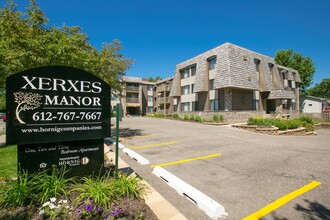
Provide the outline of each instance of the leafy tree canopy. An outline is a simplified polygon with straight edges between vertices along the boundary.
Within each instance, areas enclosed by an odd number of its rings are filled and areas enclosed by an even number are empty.
[[[274,58],[276,63],[280,65],[294,69],[298,71],[300,75],[302,82],[300,83],[300,87],[303,91],[312,84],[315,71],[314,63],[311,58],[307,57],[303,57],[300,53],[294,52],[294,51],[290,49],[288,50],[281,50],[277,51]]]
[[[307,90],[306,93],[308,95],[323,98],[330,99],[330,78],[325,78],[327,79],[323,79],[320,84],[316,84],[313,88]]]
[[[156,78],[150,77],[149,76],[149,81],[152,82],[158,82],[156,81],[161,80],[163,79],[159,76],[154,77]]]
[[[53,27],[47,25],[48,20],[45,15],[34,0],[30,0],[30,3],[25,12],[19,11],[13,0],[7,0],[7,5],[0,10],[0,90],[5,91],[5,80],[7,76],[11,75],[24,70],[36,67],[48,65],[61,65],[79,68],[94,74],[110,84],[114,90],[121,90],[120,80],[130,66],[134,61],[124,57],[120,52],[122,48],[121,44],[117,39],[109,43],[104,43],[101,50],[98,50],[88,43],[89,38],[86,34],[81,32],[81,28],[77,26],[70,27],[65,25],[61,27]]]

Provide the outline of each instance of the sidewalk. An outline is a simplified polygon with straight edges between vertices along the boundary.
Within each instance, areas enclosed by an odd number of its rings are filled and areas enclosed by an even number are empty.
[[[6,144],[6,136],[5,135],[1,135],[0,138],[0,147],[3,146],[7,145]]]
[[[148,186],[149,190],[144,198],[146,203],[154,213],[160,220],[186,220],[186,218],[172,205],[163,197],[151,186],[147,183],[148,182],[142,181]],[[110,151],[110,148],[106,145],[104,145],[104,151],[109,160],[115,160],[115,152]],[[118,169],[127,169],[130,167],[120,158],[118,158]]]

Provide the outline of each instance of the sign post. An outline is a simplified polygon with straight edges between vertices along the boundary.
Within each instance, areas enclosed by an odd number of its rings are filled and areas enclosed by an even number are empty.
[[[60,66],[48,66],[27,70],[7,77],[6,103],[7,107],[7,129],[6,142],[9,144],[18,144],[18,162],[21,168],[33,172],[43,169],[50,169],[53,165],[60,166],[66,165],[72,173],[79,174],[83,173],[87,175],[99,170],[104,165],[104,138],[110,136],[110,86],[105,82],[99,78],[87,72],[75,68]]]

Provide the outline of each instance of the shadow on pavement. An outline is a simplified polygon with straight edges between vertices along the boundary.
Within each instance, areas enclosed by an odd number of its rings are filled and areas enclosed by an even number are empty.
[[[314,201],[310,201],[306,199],[304,201],[307,203],[305,208],[299,204],[296,204],[296,205],[295,209],[300,212],[302,212],[307,219],[313,219],[311,220],[318,219],[330,219],[330,209],[319,203]]]

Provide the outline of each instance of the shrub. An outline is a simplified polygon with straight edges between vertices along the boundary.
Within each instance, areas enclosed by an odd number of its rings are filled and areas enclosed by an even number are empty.
[[[246,124],[251,125],[262,126],[264,122],[264,119],[261,117],[251,117],[248,119],[248,123]]]
[[[303,116],[297,119],[303,122],[307,122],[309,124],[314,124],[313,121],[313,119],[309,117],[305,116]]]
[[[295,129],[299,127],[300,126],[300,122],[296,120],[289,120],[288,119],[287,124],[288,129]]]
[[[314,125],[307,123],[304,125],[306,132],[310,132],[315,130],[315,129]]]
[[[184,120],[188,120],[189,118],[188,114],[185,114],[184,116]]]
[[[220,122],[224,122],[224,116],[223,115],[219,115],[219,120]]]
[[[33,191],[32,182],[31,180],[33,176],[22,170],[20,170],[18,174],[18,179],[16,180],[9,179],[5,182],[1,183],[0,198],[1,203],[3,203],[5,207],[6,206],[13,206],[15,207],[29,204],[31,201],[34,194]]]
[[[104,207],[110,207],[111,203],[111,202],[116,196],[114,185],[111,181],[110,172],[106,172],[103,176],[100,175],[96,177],[95,176],[87,177],[83,177],[82,180],[84,182],[77,187],[72,190],[73,191],[77,191],[80,193],[77,197],[74,202],[77,204],[81,203],[86,201],[86,199],[91,200],[97,205],[100,205]]]
[[[215,122],[219,122],[220,121],[219,116],[215,114],[214,116],[213,114],[212,121]]]
[[[195,120],[195,118],[194,114],[192,114],[189,116],[189,120]]]
[[[42,204],[46,202],[48,200],[53,197],[57,198],[62,197],[67,197],[68,191],[68,187],[70,183],[75,183],[74,179],[72,178],[66,178],[65,175],[67,174],[68,170],[66,170],[65,166],[60,168],[53,166],[51,171],[51,175],[48,174],[49,170],[46,170],[34,175],[33,178],[32,182],[33,181],[35,185],[35,189],[38,194],[39,198],[40,196],[39,202]]]
[[[204,120],[199,116],[195,116],[195,119],[194,120],[199,122],[203,122]]]
[[[275,126],[279,128],[279,130],[284,131],[282,130],[287,130],[288,126],[286,121],[282,120],[279,120],[278,122],[277,120]]]
[[[116,196],[119,197],[125,196],[126,197],[131,197],[139,199],[142,198],[148,188],[147,187],[145,184],[143,184],[141,179],[137,177],[131,176],[127,176],[126,174],[124,175],[119,175],[119,178],[114,181],[114,188],[116,191]]]
[[[172,118],[175,119],[179,119],[180,118],[179,114],[175,113],[176,114],[172,114]]]

